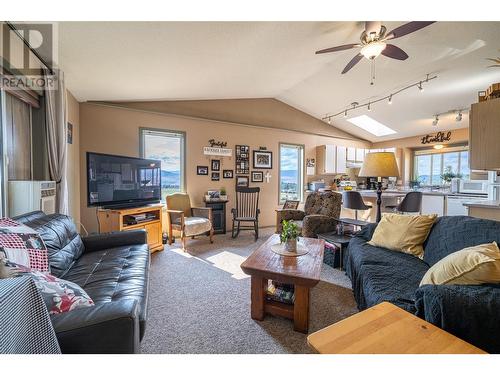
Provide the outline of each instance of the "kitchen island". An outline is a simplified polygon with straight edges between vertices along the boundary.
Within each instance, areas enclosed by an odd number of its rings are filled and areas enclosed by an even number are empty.
[[[463,204],[468,208],[469,216],[480,218],[493,220],[500,221],[500,201],[488,200],[480,202],[469,202]]]

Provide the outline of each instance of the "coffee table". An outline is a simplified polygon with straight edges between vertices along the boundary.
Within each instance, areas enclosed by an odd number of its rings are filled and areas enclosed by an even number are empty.
[[[308,336],[307,341],[310,347],[322,354],[475,354],[485,353],[484,351],[427,322],[388,302],[383,302],[314,333]]]
[[[309,325],[309,299],[310,289],[319,282],[324,250],[324,241],[320,239],[306,238],[299,238],[304,246],[310,251],[304,255],[296,257],[283,256],[275,253],[270,249],[272,245],[280,242],[279,235],[274,234],[241,264],[242,271],[251,276],[251,318],[260,321],[268,314],[284,317],[293,320],[295,331],[307,333]],[[293,305],[272,301],[266,298],[268,279],[288,284],[293,284],[295,288],[295,300]]]

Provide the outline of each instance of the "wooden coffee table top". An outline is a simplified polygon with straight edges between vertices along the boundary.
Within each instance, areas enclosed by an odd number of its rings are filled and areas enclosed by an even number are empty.
[[[478,348],[388,302],[383,302],[377,305],[314,333],[308,336],[307,341],[313,349],[322,354],[479,354],[485,352]]]
[[[319,282],[320,274],[323,261],[324,245],[324,240],[309,238],[299,238],[303,245],[309,249],[308,253],[304,255],[296,257],[283,256],[275,253],[271,250],[271,245],[280,243],[279,234],[274,234],[242,263],[241,267],[244,272],[249,275],[256,276],[286,283],[290,283],[312,287]]]

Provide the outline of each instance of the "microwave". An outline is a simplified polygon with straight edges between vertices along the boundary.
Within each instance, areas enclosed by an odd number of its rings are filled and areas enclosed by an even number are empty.
[[[459,193],[476,194],[487,194],[488,192],[488,181],[482,180],[460,180],[459,191]]]

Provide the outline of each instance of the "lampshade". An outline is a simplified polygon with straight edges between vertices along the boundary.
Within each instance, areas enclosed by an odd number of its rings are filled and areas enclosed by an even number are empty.
[[[371,153],[366,153],[363,164],[359,172],[359,177],[399,177],[399,172],[395,156],[393,152],[375,152]]]

